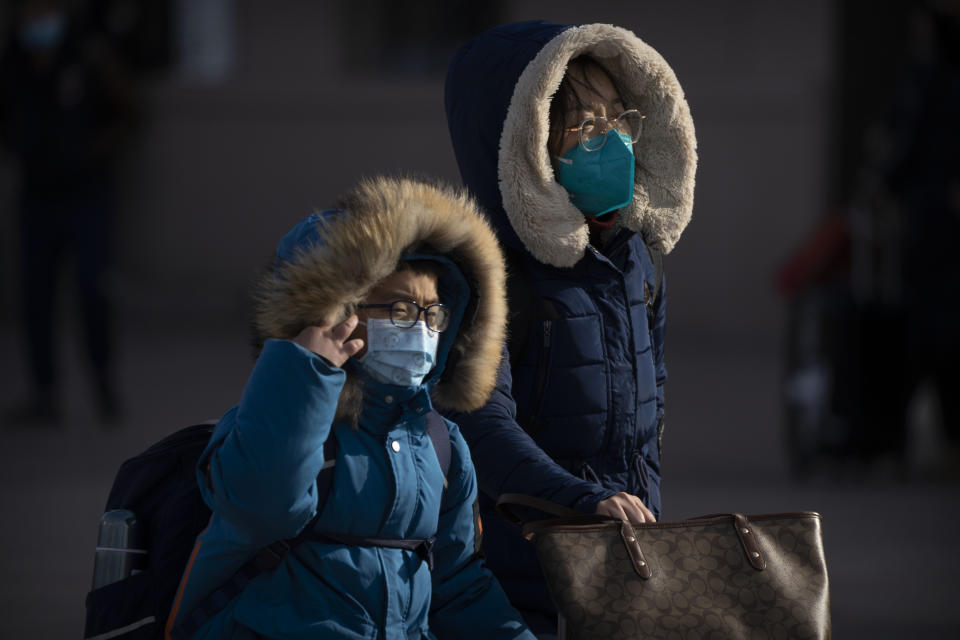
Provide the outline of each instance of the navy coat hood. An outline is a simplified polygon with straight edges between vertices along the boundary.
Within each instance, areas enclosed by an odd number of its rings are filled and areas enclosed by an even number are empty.
[[[482,206],[506,247],[526,250],[542,263],[567,268],[582,258],[589,236],[587,223],[555,179],[546,146],[549,130],[549,105],[565,73],[568,61],[580,55],[590,55],[616,79],[626,103],[646,116],[643,136],[635,146],[636,162],[634,200],[620,211],[619,225],[643,234],[647,241],[667,253],[672,249],[692,215],[694,179],[697,161],[694,125],[681,87],[663,57],[628,30],[605,24],[570,26],[532,20],[493,28],[460,47],[450,64],[445,85],[445,105],[451,138],[463,181]]]

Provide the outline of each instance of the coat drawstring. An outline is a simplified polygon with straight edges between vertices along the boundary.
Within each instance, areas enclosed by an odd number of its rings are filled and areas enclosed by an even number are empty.
[[[645,495],[650,485],[650,480],[647,466],[643,463],[641,451],[635,451],[633,457],[633,465],[640,492]]]
[[[580,468],[580,477],[585,480],[593,482],[597,484],[601,484],[600,479],[592,468],[588,463],[584,462]]]

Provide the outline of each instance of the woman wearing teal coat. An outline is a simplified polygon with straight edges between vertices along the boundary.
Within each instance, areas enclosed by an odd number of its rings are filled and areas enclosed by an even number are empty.
[[[480,524],[476,515],[477,483],[467,446],[453,422],[439,422],[449,433],[449,467],[445,476],[427,425],[440,419],[434,409],[470,410],[482,406],[493,388],[503,340],[506,309],[503,260],[494,235],[468,198],[446,189],[404,180],[379,179],[362,183],[335,209],[307,216],[280,241],[273,270],[259,285],[255,326],[263,347],[239,402],[220,421],[198,467],[198,483],[214,516],[198,538],[167,626],[172,636],[188,618],[197,621],[188,634],[195,638],[533,638],[478,555]],[[209,598],[264,546],[305,533],[310,538],[292,548],[275,568],[258,574],[234,596]],[[317,475],[333,464],[330,488],[318,488]],[[412,550],[389,544],[393,541],[429,541]],[[325,460],[329,437],[337,441],[333,459]]]

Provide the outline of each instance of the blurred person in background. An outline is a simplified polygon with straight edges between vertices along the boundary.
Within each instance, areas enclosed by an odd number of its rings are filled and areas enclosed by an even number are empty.
[[[651,522],[660,516],[660,466],[664,416],[664,341],[666,297],[659,266],[660,254],[671,251],[691,217],[696,159],[694,127],[684,96],[671,68],[658,53],[628,30],[600,23],[573,27],[543,22],[526,22],[495,27],[462,46],[449,65],[445,90],[448,124],[462,179],[482,205],[508,255],[511,316],[509,342],[493,397],[481,410],[450,416],[460,425],[472,451],[482,492],[480,508],[485,528],[484,549],[491,567],[534,632],[546,638],[557,632],[558,620],[532,546],[493,510],[502,493],[530,494],[587,513],[604,514],[637,522]]]
[[[802,477],[821,463],[835,461],[837,469],[847,469],[851,460],[884,470],[883,461],[893,461],[895,473],[902,474],[917,443],[910,427],[919,392],[928,385],[935,393],[946,450],[937,471],[956,477],[956,460],[960,445],[960,376],[955,365],[960,359],[960,255],[955,248],[960,232],[960,68],[960,1],[933,0],[904,8],[904,18],[888,29],[888,39],[905,34],[905,47],[892,54],[880,75],[891,80],[871,96],[850,89],[843,105],[849,113],[847,127],[866,125],[856,153],[850,192],[838,213],[825,216],[779,271],[779,285],[791,300],[785,397],[789,451],[796,473]],[[846,52],[852,61],[848,74],[876,73],[874,58]]]
[[[893,109],[887,121],[890,153],[882,182],[901,210],[903,306],[908,387],[912,391],[929,379],[937,393],[944,436],[956,453],[960,448],[960,336],[960,253],[956,247],[960,233],[960,55],[960,1],[933,0],[914,11],[904,77],[899,86]]]
[[[69,254],[72,258],[86,353],[92,367],[95,398],[99,416],[105,423],[114,423],[119,417],[119,401],[115,383],[113,338],[115,334],[106,279],[116,210],[114,170],[119,154],[135,123],[135,109],[129,82],[107,41],[84,29],[81,14],[65,2],[54,0],[23,0],[13,9],[13,27],[0,60],[0,141],[19,163],[20,292],[26,351],[30,372],[30,395],[22,404],[7,411],[6,418],[11,423],[54,424],[61,419],[60,348],[55,342],[57,282]]]

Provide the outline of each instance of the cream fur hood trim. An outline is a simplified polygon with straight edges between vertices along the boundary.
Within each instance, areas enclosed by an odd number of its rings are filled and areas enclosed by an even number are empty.
[[[345,213],[328,216],[317,227],[320,243],[298,254],[282,268],[281,277],[264,276],[257,287],[254,326],[261,340],[268,338],[290,339],[308,324],[332,324],[348,317],[376,283],[394,272],[402,256],[428,246],[431,252],[453,259],[481,300],[472,322],[463,320],[448,354],[446,367],[430,394],[437,408],[469,412],[484,405],[495,385],[506,324],[505,275],[503,258],[495,235],[473,201],[464,192],[405,179],[377,178],[362,181],[339,204]],[[359,410],[359,381],[349,376],[337,410],[337,416],[355,418]]]
[[[541,262],[560,267],[570,267],[580,260],[588,242],[588,227],[581,212],[569,200],[566,190],[556,181],[547,149],[550,103],[564,76],[568,62],[579,55],[588,53],[616,79],[624,94],[625,103],[646,115],[642,136],[634,148],[636,160],[634,200],[619,212],[618,224],[642,234],[646,240],[666,253],[672,250],[691,217],[697,159],[694,126],[684,95],[675,75],[661,55],[626,29],[604,24],[593,24],[567,29],[552,39],[525,68],[515,87],[500,140],[498,172],[503,205],[514,230],[531,254]]]

